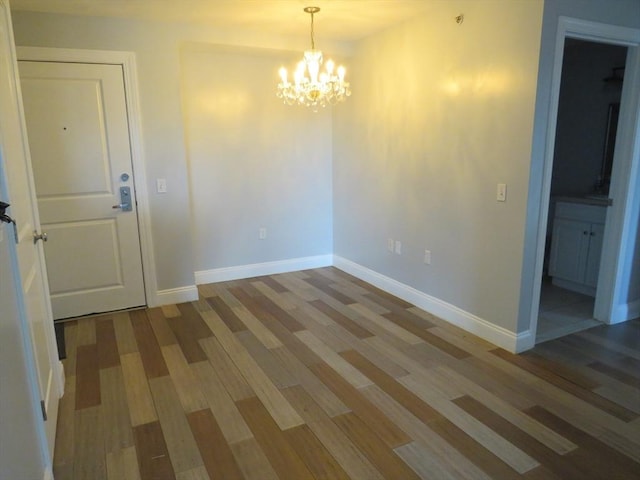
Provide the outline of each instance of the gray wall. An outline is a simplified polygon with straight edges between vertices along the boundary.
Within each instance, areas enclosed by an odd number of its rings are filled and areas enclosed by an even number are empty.
[[[334,113],[334,253],[391,278],[512,332],[516,328],[522,253],[542,11],[542,2],[467,2],[439,3],[429,14],[362,41],[351,61],[352,83],[357,86],[350,102]],[[496,184],[508,184],[508,202],[496,202]],[[402,256],[387,251],[388,237],[402,241]],[[432,265],[423,264],[424,249],[432,251]],[[453,19],[462,11],[466,18],[460,26]]]
[[[533,272],[536,255],[538,222],[543,213],[540,208],[541,202],[544,159],[547,139],[547,127],[551,97],[551,88],[557,31],[560,15],[584,20],[625,27],[640,28],[640,2],[636,0],[547,0],[544,4],[543,20],[539,62],[533,138],[533,147],[531,157],[529,183],[529,192],[523,261],[523,272]],[[534,287],[532,275],[523,275],[521,287],[521,303],[518,324],[518,332],[528,329],[530,319],[529,305]],[[640,257],[640,241],[635,241],[635,269],[640,268],[638,261]],[[630,282],[630,298],[639,294],[640,284],[635,288]],[[640,278],[636,273],[634,278]],[[627,260],[631,264],[631,257]],[[633,208],[638,209],[637,205]]]
[[[531,276],[522,274],[533,271],[552,66],[558,15],[567,15],[609,23],[639,27],[638,0],[557,0],[543,1],[463,0],[455,2],[435,2],[429,14],[360,41],[348,66],[354,93],[349,102],[334,109],[331,117],[304,118],[295,110],[280,118],[276,105],[263,99],[251,104],[252,117],[274,117],[274,124],[259,123],[260,137],[252,137],[254,124],[240,125],[213,118],[189,86],[206,85],[207,76],[222,89],[231,83],[215,78],[216,66],[225,66],[246,92],[261,92],[259,84],[238,74],[263,75],[273,56],[281,56],[273,68],[275,85],[278,65],[293,62],[289,54],[269,53],[256,47],[283,51],[307,41],[186,25],[14,12],[17,45],[135,51],[138,63],[149,192],[155,192],[155,178],[168,178],[169,193],[150,197],[159,289],[168,289],[193,284],[193,271],[331,252],[331,243],[336,254],[406,284],[511,332],[524,332],[530,324],[523,299],[533,290]],[[321,141],[310,149],[291,138],[300,134],[299,122],[320,132]],[[190,42],[248,47],[229,56],[216,47],[193,49]],[[387,251],[387,238],[403,241],[403,255],[393,255]],[[496,203],[496,183],[508,183],[508,202]],[[257,228],[267,226],[272,243],[257,241]],[[269,176],[267,165],[273,165],[288,178]],[[432,265],[422,263],[425,248],[432,251]],[[347,45],[322,45],[325,50],[349,50]],[[464,11],[465,22],[458,26],[453,17]],[[316,149],[330,141],[332,152]],[[249,141],[228,141],[234,134]]]
[[[282,55],[256,50],[222,48],[203,44],[187,44],[181,48],[182,93],[187,142],[196,271],[205,272],[221,268],[321,255],[332,254],[331,116],[329,109],[315,113],[305,108],[284,105],[274,92],[276,79],[265,81],[265,72],[275,72],[283,62]],[[267,239],[259,240],[260,227],[267,228]],[[295,65],[296,58],[283,64]]]
[[[612,75],[612,67],[625,66],[627,48],[620,46],[595,43],[570,39],[566,44],[563,62],[562,80],[559,103],[551,191],[552,195],[580,196],[592,192],[601,172],[608,111],[609,105],[614,102],[619,103],[622,89],[622,83],[607,83],[602,80]]]
[[[16,45],[131,51],[136,52],[139,79],[142,116],[142,129],[150,205],[158,290],[170,289],[194,284],[191,242],[184,239],[190,238],[189,203],[184,138],[181,118],[179,60],[177,44],[173,35],[167,35],[161,24],[156,24],[123,20],[13,12],[13,17]],[[167,178],[168,194],[155,195],[155,178]]]
[[[107,18],[81,17],[13,11],[16,45],[130,51],[136,54],[140,90],[142,125],[158,289],[164,290],[194,285],[194,271],[332,253],[331,212],[331,119],[327,114],[314,116],[279,104],[273,90],[265,93],[263,85],[276,86],[280,65],[294,66],[300,53],[294,58],[289,50],[292,45],[307,45],[308,39],[261,35],[254,32],[214,29],[203,26]],[[205,84],[208,79],[211,85],[224,90],[233,87],[248,99],[248,110],[234,121],[213,115],[202,108],[205,101],[191,87]],[[167,194],[155,194],[155,178],[167,178]],[[325,53],[349,50],[343,45],[324,42]],[[239,48],[224,56],[214,45],[232,45]],[[268,239],[258,242],[258,228],[268,227]],[[210,50],[194,48],[197,43],[208,43]],[[272,81],[264,82],[265,71],[274,73]],[[235,106],[228,104],[224,113],[228,114]],[[198,50],[198,62],[193,61]]]

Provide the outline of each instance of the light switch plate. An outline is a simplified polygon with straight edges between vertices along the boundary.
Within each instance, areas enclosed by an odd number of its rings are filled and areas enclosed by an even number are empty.
[[[507,186],[508,185],[501,183],[497,185],[497,195],[496,197],[497,201],[504,202],[506,201],[507,190]]]
[[[162,178],[158,178],[157,181],[157,193],[166,193],[167,191],[167,186],[166,179]]]

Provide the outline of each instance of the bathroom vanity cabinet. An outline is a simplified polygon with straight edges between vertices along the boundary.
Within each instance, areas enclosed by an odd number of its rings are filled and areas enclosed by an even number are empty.
[[[554,285],[591,296],[595,296],[598,278],[607,206],[581,202],[559,201],[556,204],[553,224],[549,270]]]

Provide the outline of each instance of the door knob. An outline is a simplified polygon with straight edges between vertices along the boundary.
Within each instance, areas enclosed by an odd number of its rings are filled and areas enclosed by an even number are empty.
[[[48,238],[48,236],[46,232],[41,232],[43,233],[39,234],[35,230],[33,233],[33,238],[34,244],[36,244],[38,240],[42,240],[43,242],[47,242]]]
[[[120,203],[112,206],[112,209],[120,209],[123,211],[132,211],[131,194],[131,190],[129,186],[124,186],[119,188],[120,194]]]

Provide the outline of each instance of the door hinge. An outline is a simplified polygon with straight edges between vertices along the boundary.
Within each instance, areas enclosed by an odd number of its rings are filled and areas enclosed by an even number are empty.
[[[43,421],[47,421],[47,415],[46,408],[44,400],[41,400],[40,404],[42,413]]]

